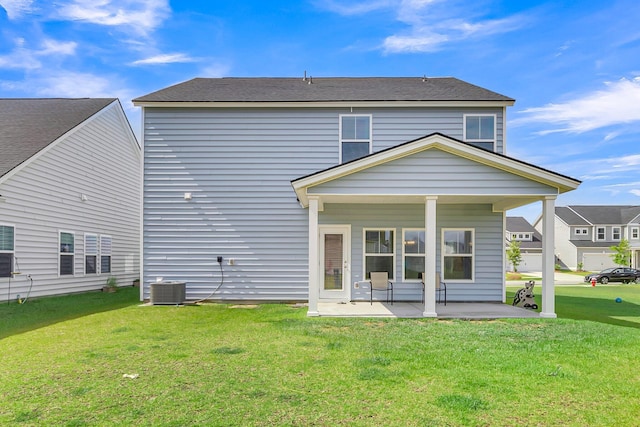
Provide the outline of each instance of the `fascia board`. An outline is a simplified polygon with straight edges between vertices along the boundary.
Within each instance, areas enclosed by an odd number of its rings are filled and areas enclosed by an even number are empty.
[[[425,107],[505,107],[514,105],[514,101],[311,101],[289,102],[182,102],[171,101],[169,102],[153,101],[136,101],[132,101],[134,106],[160,108],[341,108],[348,107],[371,108],[390,108]]]

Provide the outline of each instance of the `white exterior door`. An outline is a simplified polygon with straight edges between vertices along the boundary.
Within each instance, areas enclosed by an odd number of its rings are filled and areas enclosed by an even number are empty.
[[[345,225],[341,226],[320,226],[320,246],[319,250],[320,260],[320,275],[319,279],[320,287],[320,294],[319,296],[321,300],[329,300],[350,301],[351,295],[350,281],[351,276],[350,271],[350,226]]]

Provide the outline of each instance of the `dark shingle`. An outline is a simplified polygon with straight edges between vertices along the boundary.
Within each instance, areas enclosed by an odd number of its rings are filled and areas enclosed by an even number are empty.
[[[524,217],[506,217],[506,231],[509,233],[532,233],[532,241],[520,241],[520,249],[538,249],[542,248],[541,233],[536,230]]]
[[[4,175],[34,155],[64,134],[116,100],[115,98],[73,99],[37,99],[0,99],[0,177]]]
[[[137,98],[133,102],[320,102],[397,101],[492,101],[512,103],[513,99],[452,77],[422,78],[411,78],[379,77],[377,78],[316,78],[304,80],[300,78],[196,78]]]
[[[592,224],[596,225],[600,224],[605,225],[619,225],[626,224],[637,215],[640,213],[640,206],[618,205],[571,205],[569,207]]]
[[[568,207],[555,207],[555,214],[563,221],[568,225],[573,226],[586,226],[591,225],[589,222],[582,218],[571,209]]]

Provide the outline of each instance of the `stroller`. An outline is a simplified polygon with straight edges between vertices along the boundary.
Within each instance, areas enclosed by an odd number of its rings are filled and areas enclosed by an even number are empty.
[[[536,283],[532,280],[525,283],[525,287],[518,290],[514,296],[512,305],[529,309],[537,309],[538,307],[534,299],[533,288]]]

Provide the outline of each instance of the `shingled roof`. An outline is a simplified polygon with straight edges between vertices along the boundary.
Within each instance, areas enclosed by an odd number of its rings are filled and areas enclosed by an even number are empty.
[[[635,219],[637,223],[640,215],[640,206],[626,205],[572,205],[565,207],[556,207],[556,215],[569,225],[625,225]]]
[[[24,162],[72,129],[116,100],[115,98],[53,99],[55,98],[41,99],[33,98],[29,99],[0,99],[0,178]]]
[[[523,249],[542,249],[542,238],[541,233],[536,230],[524,217],[511,217],[507,216],[506,219],[506,231],[510,233],[532,233],[532,241],[521,241],[519,246]]]
[[[510,105],[514,103],[513,99],[452,77],[421,78],[417,77],[317,78],[196,78],[134,99],[133,103],[162,102],[350,102],[439,101],[482,101],[499,102]]]

